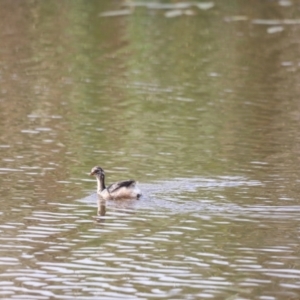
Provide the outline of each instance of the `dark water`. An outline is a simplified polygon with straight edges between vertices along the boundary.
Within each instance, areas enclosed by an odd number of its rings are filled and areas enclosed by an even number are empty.
[[[278,1],[152,2],[142,1],[1,1],[0,6],[1,39],[0,56],[0,270],[0,299],[194,299],[258,300],[300,299],[300,254],[299,250],[300,212],[299,194],[300,190],[299,154],[300,150],[299,53],[300,10],[296,1]],[[102,216],[97,216],[96,183],[87,174],[94,165],[100,165],[105,169],[108,182],[131,178],[137,179],[144,194],[141,200],[100,202]]]

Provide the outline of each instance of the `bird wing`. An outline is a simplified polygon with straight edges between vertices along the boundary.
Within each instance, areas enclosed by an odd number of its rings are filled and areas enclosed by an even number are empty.
[[[123,187],[130,188],[135,186],[136,182],[133,180],[125,180],[127,181],[123,181],[117,182],[112,184],[107,187],[108,192],[110,193],[114,192]]]

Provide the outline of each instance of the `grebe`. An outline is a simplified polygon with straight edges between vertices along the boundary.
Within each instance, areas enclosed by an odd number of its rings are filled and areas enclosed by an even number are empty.
[[[94,166],[96,167],[93,167],[90,173],[91,176],[95,176],[97,181],[97,192],[102,198],[106,200],[117,199],[123,199],[128,198],[132,199],[134,198],[139,199],[142,195],[140,190],[139,189],[136,185],[136,181],[132,180],[129,180],[117,182],[112,184],[107,187],[105,185],[105,174],[104,170],[100,167],[98,166]]]

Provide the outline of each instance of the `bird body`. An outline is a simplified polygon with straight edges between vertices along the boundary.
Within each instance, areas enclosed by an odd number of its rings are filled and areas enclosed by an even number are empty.
[[[132,180],[130,180],[120,181],[112,184],[107,187],[105,185],[105,175],[104,170],[100,167],[97,166],[93,168],[92,169],[90,173],[91,176],[95,176],[97,181],[97,192],[102,198],[106,200],[110,200],[115,199],[113,200],[122,199],[138,199],[142,195],[140,190],[137,186],[137,185],[136,181]]]

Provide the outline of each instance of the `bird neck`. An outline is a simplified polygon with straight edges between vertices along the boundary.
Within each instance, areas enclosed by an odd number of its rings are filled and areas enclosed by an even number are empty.
[[[97,182],[97,191],[101,191],[100,192],[104,190],[106,188],[105,185],[105,180],[104,176],[96,176]]]

